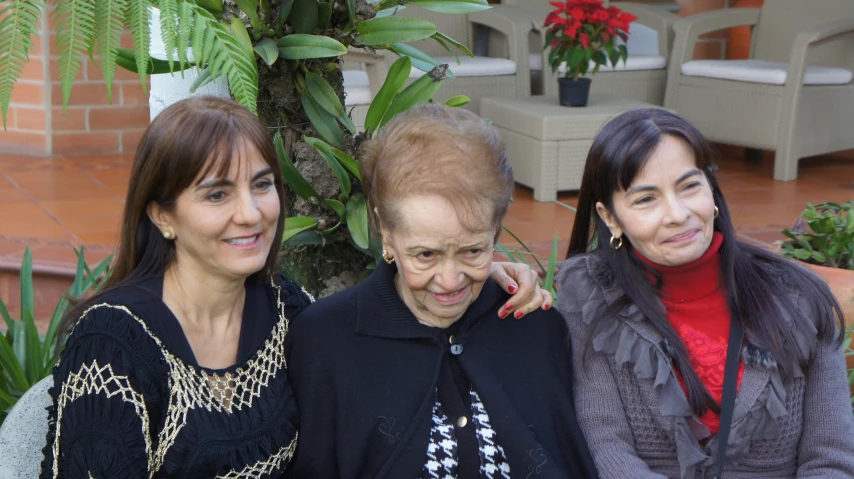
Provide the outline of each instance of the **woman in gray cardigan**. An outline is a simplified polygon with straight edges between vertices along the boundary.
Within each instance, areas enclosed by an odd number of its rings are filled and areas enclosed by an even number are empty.
[[[714,172],[710,145],[694,127],[670,112],[649,109],[624,113],[607,124],[596,138],[587,159],[568,256],[559,275],[559,307],[569,325],[573,354],[575,399],[578,417],[601,478],[715,478],[720,461],[725,478],[854,478],[854,426],[841,344],[844,325],[841,310],[824,282],[804,268],[771,253],[738,240]],[[722,461],[718,460],[718,442],[726,444]],[[723,401],[725,388],[731,387],[733,400]],[[730,342],[734,345],[729,364],[726,360]]]

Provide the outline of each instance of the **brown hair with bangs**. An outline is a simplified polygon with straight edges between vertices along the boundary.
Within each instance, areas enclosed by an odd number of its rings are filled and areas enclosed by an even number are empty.
[[[123,217],[120,243],[111,275],[100,293],[76,305],[63,319],[61,330],[67,334],[88,306],[97,302],[102,295],[115,288],[145,278],[163,274],[176,257],[174,241],[166,240],[147,215],[148,204],[155,202],[166,211],[172,211],[180,194],[185,190],[202,181],[212,173],[221,177],[227,174],[234,161],[239,161],[238,152],[247,145],[255,146],[274,173],[275,188],[279,197],[281,215],[285,215],[284,202],[284,187],[277,156],[269,134],[257,117],[244,107],[231,100],[214,97],[200,96],[179,101],[162,111],[145,131],[134,157]],[[264,268],[248,278],[255,281],[268,281],[275,272],[284,226],[279,220],[275,237]]]
[[[466,110],[431,103],[418,105],[391,120],[373,139],[363,144],[360,165],[362,183],[368,202],[372,226],[375,232],[380,232],[380,217],[384,227],[393,230],[400,224],[400,218],[396,206],[401,199],[414,195],[436,195],[450,200],[463,226],[472,231],[481,230],[487,222],[499,231],[513,193],[513,174],[508,162],[504,145],[497,130],[477,115]]]

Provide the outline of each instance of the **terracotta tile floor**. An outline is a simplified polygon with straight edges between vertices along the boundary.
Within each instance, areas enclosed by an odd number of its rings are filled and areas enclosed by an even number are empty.
[[[131,160],[131,156],[67,157],[41,158],[0,156],[0,270],[13,271],[18,268],[26,246],[32,248],[36,272],[62,276],[72,273],[76,262],[72,247],[85,245],[89,264],[96,263],[109,255],[117,243],[123,198],[126,192]],[[797,181],[786,183],[772,181],[773,158],[769,153],[761,164],[744,163],[740,149],[721,147],[722,156],[718,175],[731,209],[739,233],[748,241],[768,245],[781,238],[780,230],[792,224],[807,202],[854,200],[854,152],[831,156],[802,160]],[[574,212],[558,203],[535,203],[528,188],[518,187],[514,204],[510,208],[506,226],[538,253],[548,256],[555,233],[559,235],[561,256],[565,251],[574,217]],[[567,205],[576,206],[576,194],[568,193],[559,196],[559,201]],[[500,240],[509,248],[519,245],[505,233]]]

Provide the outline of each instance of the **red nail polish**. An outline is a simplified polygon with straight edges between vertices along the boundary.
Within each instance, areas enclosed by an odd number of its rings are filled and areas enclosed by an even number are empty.
[[[516,286],[511,284],[511,285],[508,286],[508,289],[511,294],[516,292],[517,288]]]
[[[512,304],[509,304],[505,305],[504,309],[508,310],[508,311],[513,309],[514,305]]]
[[[499,318],[504,319],[506,317],[507,313],[506,311],[501,311],[499,314]]]
[[[550,304],[546,304],[543,308],[544,310],[548,310],[552,307],[551,306]]]
[[[517,311],[514,315],[516,319],[520,319],[524,314],[523,312],[519,311]]]

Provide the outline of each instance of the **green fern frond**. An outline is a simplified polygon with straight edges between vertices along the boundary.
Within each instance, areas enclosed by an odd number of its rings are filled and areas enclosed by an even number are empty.
[[[0,111],[2,115],[4,130],[6,126],[6,117],[13,87],[23,71],[24,66],[29,60],[28,55],[33,33],[38,34],[40,21],[41,10],[44,6],[41,0],[11,0],[11,3],[0,11]]]
[[[112,83],[115,78],[117,50],[120,46],[120,40],[123,29],[123,14],[127,6],[127,0],[98,0],[96,14],[96,23],[99,27],[96,41],[100,59],[100,64],[109,98],[112,99]]]
[[[137,69],[143,89],[147,94],[147,76],[149,65],[148,61],[150,49],[150,23],[151,13],[149,9],[150,3],[148,0],[129,0],[127,7],[127,12],[125,16],[128,22],[128,28],[130,29],[134,47]]]
[[[178,9],[178,0],[159,0],[158,4],[160,12],[161,34],[166,51],[166,59],[169,61],[170,69],[173,68],[174,53],[177,48],[178,24],[177,25]]]
[[[191,39],[193,28],[194,11],[189,2],[183,2],[178,5],[177,12],[177,24],[178,26],[176,44],[179,62],[182,69],[188,63],[187,52],[190,47]]]
[[[96,0],[66,0],[61,2],[57,2],[54,14],[56,29],[56,44],[59,56],[59,76],[63,98],[63,106],[67,105],[73,83],[78,73],[91,40],[96,36],[95,9]]]
[[[235,99],[257,115],[258,73],[252,51],[248,55],[246,50],[235,37],[229,26],[218,21],[208,12],[203,9],[196,7],[192,42],[194,59],[199,68],[209,67],[211,74],[214,78],[221,77],[226,77],[228,81],[230,90]]]

